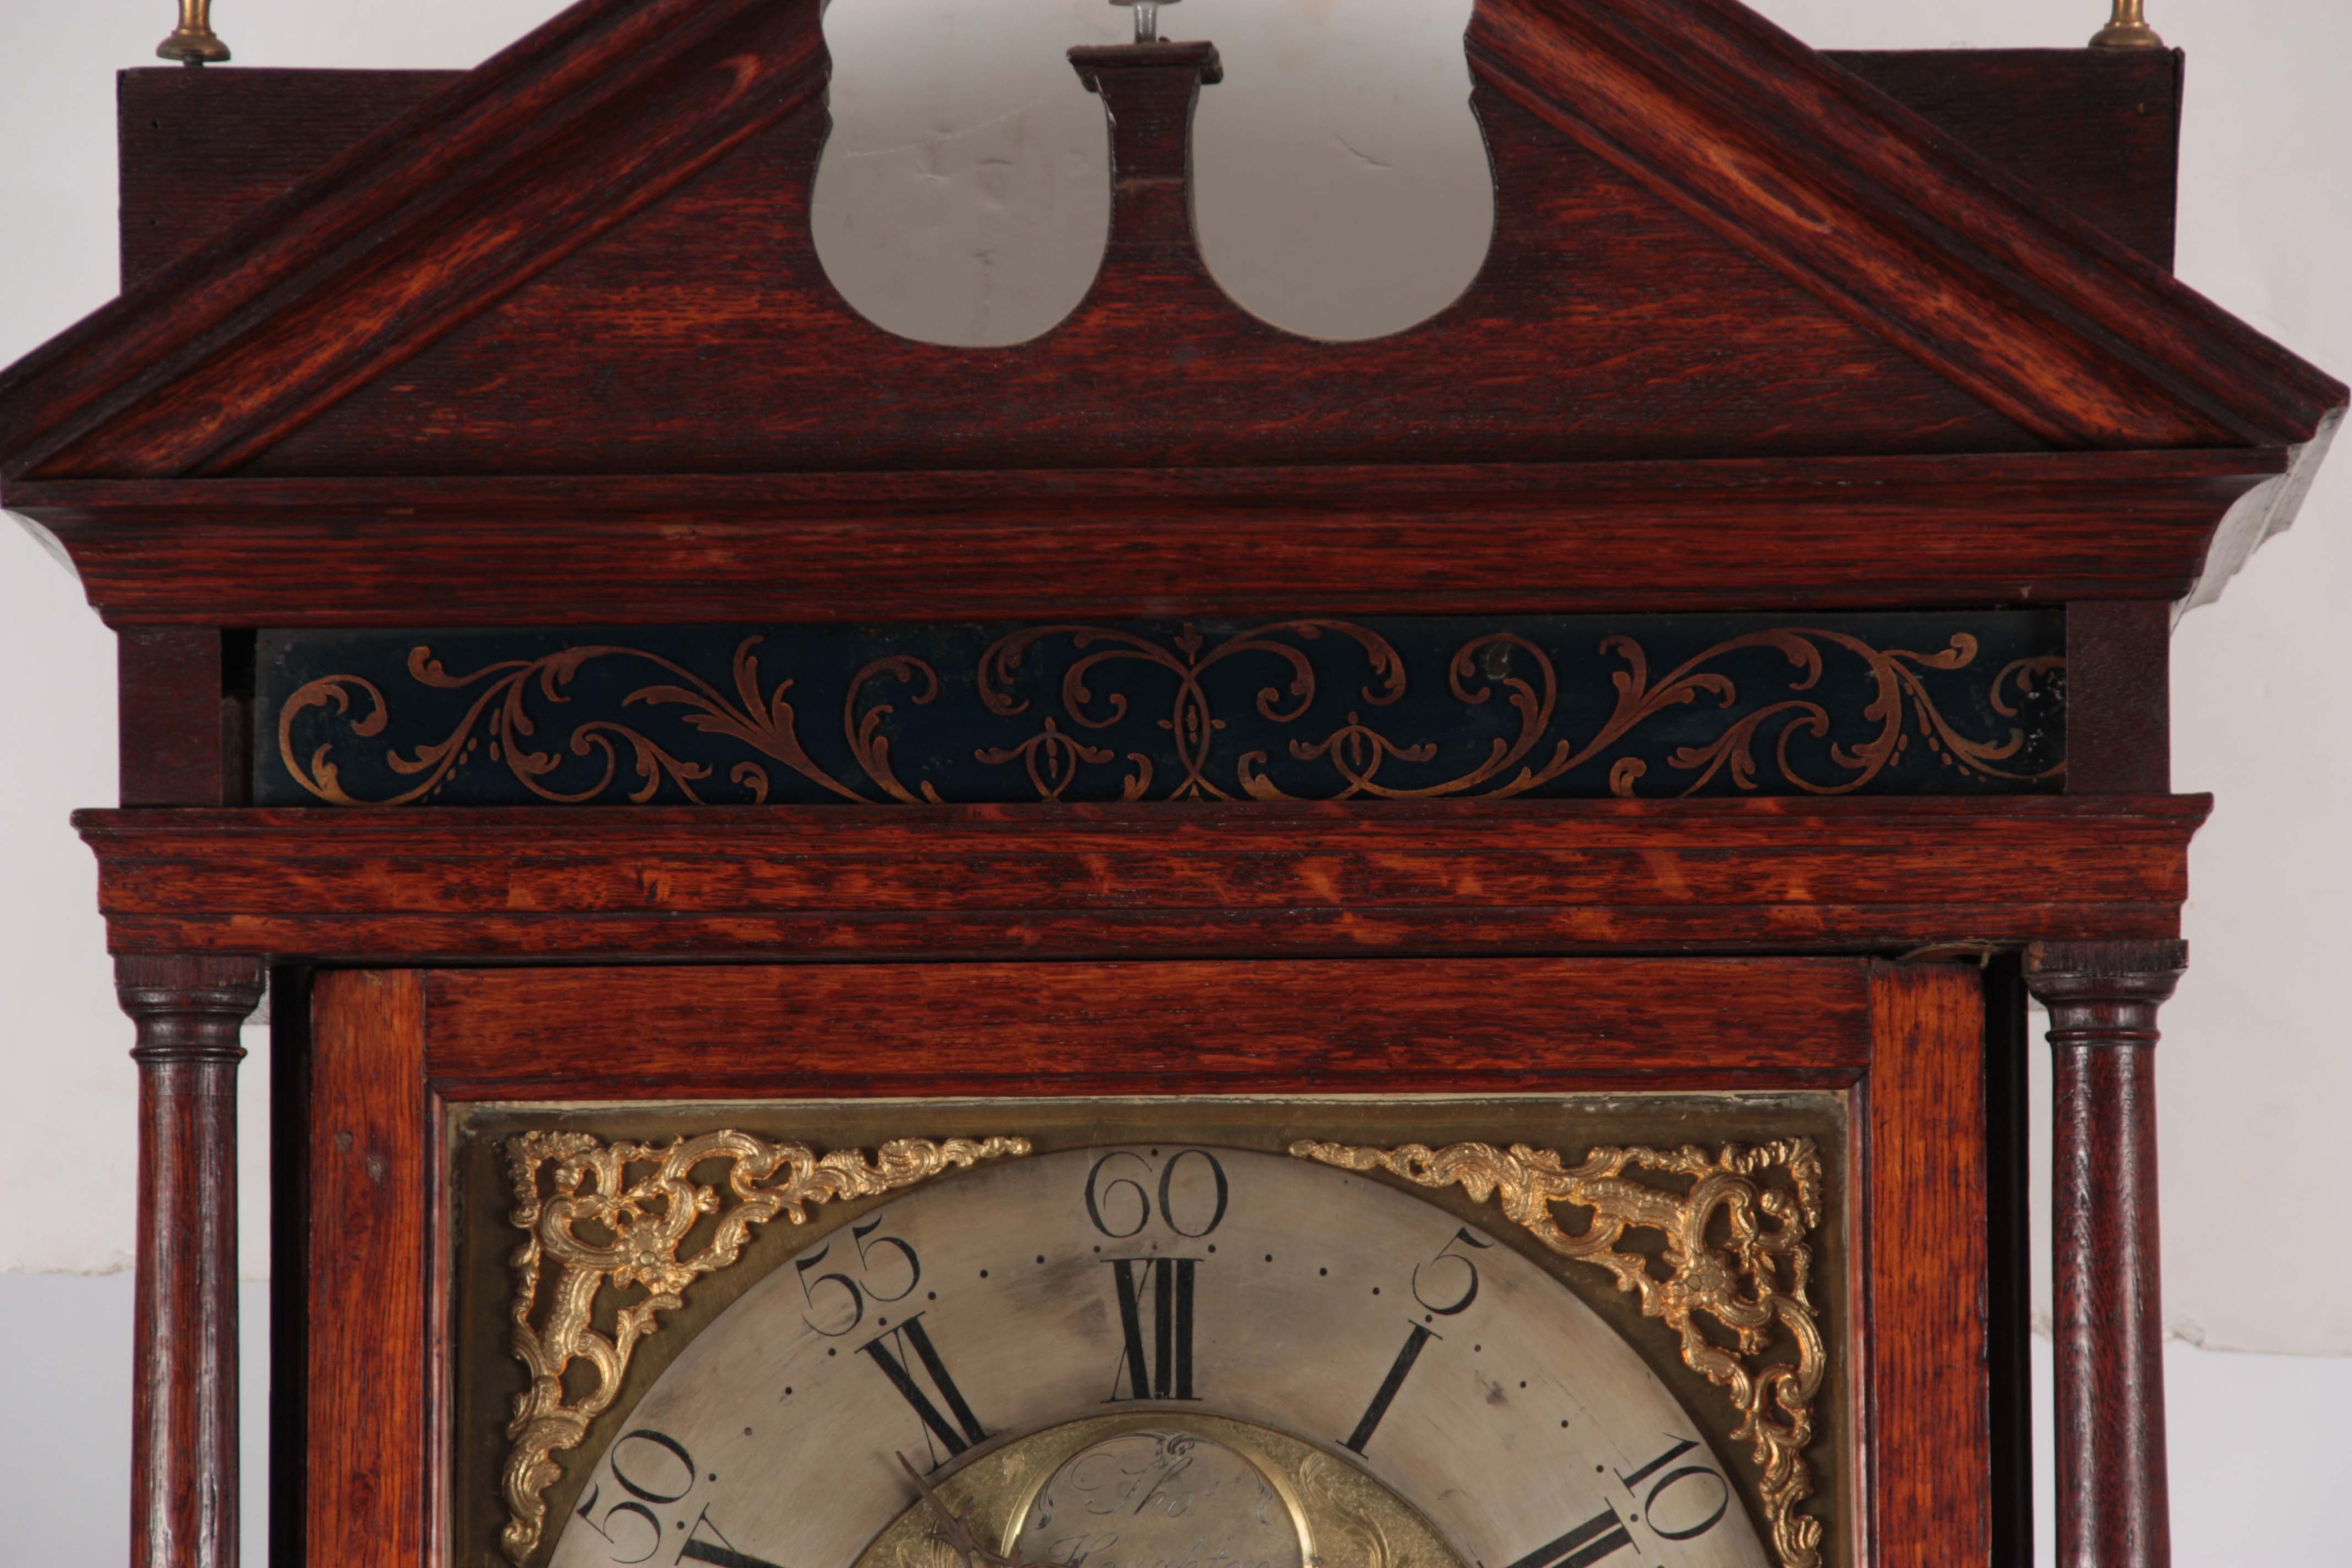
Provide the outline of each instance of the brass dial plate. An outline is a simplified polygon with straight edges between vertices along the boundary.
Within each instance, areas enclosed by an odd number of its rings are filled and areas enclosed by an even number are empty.
[[[963,1172],[886,1203],[768,1273],[679,1353],[626,1417],[581,1452],[588,1466],[551,1558],[556,1568],[603,1568],[634,1560],[699,1561],[733,1568],[827,1568],[853,1563],[917,1499],[898,1455],[944,1486],[1028,1437],[1095,1416],[1170,1415],[1236,1420],[1282,1435],[1410,1505],[1464,1563],[1547,1568],[1567,1563],[1762,1568],[1769,1559],[1700,1427],[1627,1344],[1559,1281],[1490,1233],[1379,1179],[1244,1150],[1141,1144],[1070,1150]],[[1085,1558],[1097,1568],[1117,1562],[1114,1545]]]

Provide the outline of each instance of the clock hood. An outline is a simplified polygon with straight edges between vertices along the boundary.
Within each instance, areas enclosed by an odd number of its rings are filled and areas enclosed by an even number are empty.
[[[1066,320],[1028,343],[970,350],[899,340],[859,318],[824,276],[806,223],[829,71],[818,0],[586,0],[467,73],[384,73],[331,95],[265,72],[128,73],[126,97],[218,130],[273,94],[340,98],[309,115],[341,150],[232,193],[218,236],[170,261],[142,239],[125,295],[0,375],[0,500],[58,536],[116,622],[417,616],[341,578],[333,536],[398,550],[437,520],[517,564],[562,566],[566,616],[822,614],[840,573],[812,567],[822,534],[848,559],[1002,560],[1005,544],[929,536],[943,510],[993,517],[1030,540],[1029,584],[1076,561],[1056,522],[1131,523],[1119,549],[1248,517],[1288,529],[1296,559],[1348,560],[1395,514],[1524,528],[1476,565],[1426,567],[1471,574],[1440,609],[1515,590],[1564,609],[1603,573],[1644,603],[1724,599],[1752,564],[1704,562],[1772,513],[1814,558],[1842,553],[1806,521],[1865,499],[1918,529],[1852,584],[1855,599],[2204,595],[2295,509],[2347,391],[2170,277],[2168,248],[2169,139],[2132,144],[2161,212],[2048,156],[2026,176],[1965,144],[1952,104],[1889,57],[1824,57],[1729,0],[1478,0],[1465,46],[1496,183],[1495,236],[1482,272],[1453,307],[1390,338],[1329,344],[1269,327],[1222,294],[1193,245],[1188,186],[1191,107],[1220,67],[1211,45],[1164,43],[1071,51],[1113,120],[1111,230],[1094,287]],[[2097,50],[2016,62],[2046,100],[2060,71],[2114,111],[2177,103],[2177,56]],[[1160,594],[1231,579],[1239,567],[1211,540],[1177,538]],[[276,595],[223,556],[207,574],[177,551],[266,547],[282,563]],[[1921,542],[1980,532],[1993,513],[2014,526],[1969,561],[1922,558]],[[1614,530],[1649,580],[1577,568]],[[452,536],[389,577],[448,578],[461,548]],[[689,518],[749,531],[715,554],[679,539]],[[326,534],[247,538],[297,520]],[[126,203],[157,196],[127,164]]]

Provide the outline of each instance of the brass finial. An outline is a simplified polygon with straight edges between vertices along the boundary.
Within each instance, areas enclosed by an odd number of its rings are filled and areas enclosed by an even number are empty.
[[[158,58],[179,61],[191,68],[230,60],[230,49],[210,26],[211,0],[179,0],[179,25],[156,48]]]
[[[2163,48],[2163,38],[2145,21],[2144,0],[2113,0],[2113,12],[2110,21],[2091,41],[2091,47],[2118,48]]]

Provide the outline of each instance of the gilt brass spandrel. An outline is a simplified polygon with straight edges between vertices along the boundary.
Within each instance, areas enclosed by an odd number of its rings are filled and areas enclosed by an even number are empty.
[[[979,1127],[1018,1127],[1041,1154],[1094,1144],[1177,1141],[1280,1153],[1302,1137],[1386,1145],[1469,1137],[1580,1150],[1601,1143],[1763,1142],[1788,1133],[1813,1137],[1832,1170],[1843,1170],[1847,1097],[1837,1092],[1594,1094],[1538,1097],[1338,1097],[1308,1100],[1228,1097],[1195,1100],[752,1101],[460,1106],[451,1111],[454,1390],[452,1539],[494,1542],[506,1516],[496,1479],[513,1399],[526,1391],[508,1338],[513,1230],[503,1142],[518,1132],[557,1126],[648,1144],[716,1128],[735,1127],[769,1141],[866,1149],[909,1131],[936,1134]],[[1487,1231],[1571,1289],[1675,1394],[1706,1437],[1729,1454],[1739,1452],[1731,1409],[1715,1386],[1683,1363],[1675,1340],[1602,1278],[1564,1261],[1458,1190],[1420,1192],[1419,1198]],[[700,1279],[679,1310],[663,1314],[664,1331],[640,1342],[604,1423],[626,1423],[634,1405],[699,1332],[794,1251],[868,1214],[885,1197],[831,1204],[775,1245],[748,1247],[738,1265]],[[1811,1456],[1823,1513],[1841,1521],[1853,1518],[1843,1356],[1830,1358]],[[1843,1184],[1832,1183],[1814,1260],[1824,1300],[1843,1304],[1847,1257]],[[550,1520],[561,1520],[583,1500],[581,1478],[568,1473],[546,1491]],[[1748,1477],[1734,1476],[1743,1509],[1764,1529],[1765,1509]],[[1834,1531],[1822,1556],[1832,1566],[1851,1563],[1847,1542]],[[505,1562],[493,1546],[476,1561],[489,1568]],[[606,1333],[614,1328],[608,1300],[595,1322]],[[1843,1314],[1831,1307],[1832,1331]]]
[[[662,1314],[684,1307],[684,1294],[697,1280],[734,1265],[757,1226],[779,1219],[802,1226],[818,1205],[898,1192],[982,1160],[1026,1155],[1031,1146],[1018,1136],[887,1140],[870,1156],[855,1148],[818,1153],[805,1143],[768,1142],[730,1129],[678,1137],[665,1142],[606,1142],[577,1130],[544,1129],[513,1135],[503,1142],[516,1204],[509,1221],[524,1237],[512,1255],[511,1348],[530,1377],[505,1430],[510,1446],[499,1475],[509,1517],[499,1544],[511,1563],[527,1563],[540,1546],[546,1518],[545,1491],[563,1472],[554,1456],[577,1446],[617,1396],[638,1342],[660,1331]],[[608,1292],[615,1294],[609,1330],[597,1326],[598,1304]]]
[[[1820,1568],[1823,1525],[1803,1509],[1815,1489],[1807,1455],[1828,1360],[1820,1313],[1812,1299],[1811,1234],[1821,1226],[1824,1171],[1813,1140],[1801,1136],[1754,1146],[1599,1147],[1572,1164],[1553,1150],[1470,1142],[1436,1148],[1416,1142],[1391,1149],[1305,1140],[1291,1146],[1294,1156],[1352,1171],[1382,1171],[1423,1187],[1459,1187],[1479,1203],[1491,1199],[1511,1221],[1559,1256],[1599,1268],[1676,1334],[1685,1363],[1722,1389],[1740,1415],[1734,1437],[1749,1445],[1776,1553],[1782,1568]],[[1654,1234],[1664,1246],[1663,1271],[1651,1257],[1623,1245],[1630,1234]],[[1765,1186],[1758,1178],[1776,1169],[1787,1177],[1786,1188]],[[1577,1212],[1590,1216],[1572,1231],[1560,1222]]]

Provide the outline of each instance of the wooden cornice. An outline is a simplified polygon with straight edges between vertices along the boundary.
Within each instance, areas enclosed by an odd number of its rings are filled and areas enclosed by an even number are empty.
[[[2286,453],[2234,450],[1706,463],[777,475],[711,478],[19,482],[7,500],[70,554],[93,605],[114,625],[558,625],[1245,614],[1557,613],[1614,608],[1927,607],[2096,599],[2181,600],[2201,580],[2219,527],[2279,488]]]
[[[334,961],[944,956],[1214,956],[1223,954],[1565,953],[1586,950],[1902,952],[1932,944],[2177,935],[2189,840],[2210,811],[2209,796],[1877,798],[1285,805],[86,811],[74,820],[100,859],[100,901],[115,952],[236,952]]]

